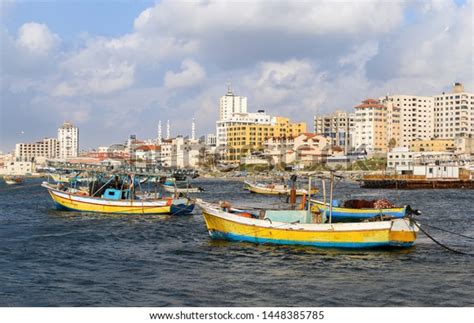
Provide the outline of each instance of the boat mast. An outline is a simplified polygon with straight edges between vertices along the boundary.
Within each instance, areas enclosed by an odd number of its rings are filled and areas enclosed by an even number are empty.
[[[332,214],[333,200],[333,196],[334,178],[334,174],[332,170],[330,173],[331,174],[330,179],[330,198],[329,215],[329,223],[332,223]]]

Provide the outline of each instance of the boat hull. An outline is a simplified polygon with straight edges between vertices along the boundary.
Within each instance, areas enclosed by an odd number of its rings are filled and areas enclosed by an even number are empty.
[[[176,199],[164,199],[147,201],[133,200],[135,201],[125,200],[110,200],[72,194],[51,188],[43,185],[47,189],[57,208],[62,210],[99,213],[124,214],[164,214],[179,215],[190,214],[193,210],[195,204],[184,198]]]
[[[289,195],[290,193],[290,189],[288,188],[284,188],[274,187],[274,188],[256,185],[252,183],[246,182],[246,187],[244,188],[248,190],[252,193],[262,194],[269,195]],[[296,191],[296,195],[299,196],[306,195],[308,194],[307,190],[301,189],[297,189]],[[316,189],[312,189],[310,194],[315,194],[319,191]]]
[[[176,188],[173,186],[163,185],[164,190],[170,193],[176,193],[174,192],[181,193],[197,193],[201,192],[201,189],[199,188],[194,187],[188,188]]]
[[[360,209],[350,208],[336,207],[332,207],[332,218],[334,221],[341,220],[346,220],[367,219],[382,215],[397,218],[403,218],[406,214],[406,207],[390,208],[383,209],[365,208]],[[316,211],[315,207],[322,211],[326,211],[326,215],[329,216],[329,206],[320,201],[312,200],[313,211]]]
[[[353,223],[309,224],[270,222],[265,220],[251,219],[228,213],[198,202],[198,204],[203,210],[203,215],[211,238],[235,241],[245,241],[255,243],[265,243],[285,245],[299,245],[319,247],[352,248],[408,247],[414,243],[418,229],[406,219],[398,219],[387,221]]]

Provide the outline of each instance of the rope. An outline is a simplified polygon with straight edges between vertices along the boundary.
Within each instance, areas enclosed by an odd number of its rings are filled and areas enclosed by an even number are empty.
[[[474,240],[474,237],[469,236],[458,233],[445,229],[430,225],[426,224],[422,224],[427,227],[428,227],[449,233],[463,237],[469,239]]]
[[[420,227],[416,221],[411,218],[410,217],[411,223],[412,223],[422,232],[429,238],[434,242],[443,248],[454,253],[463,255],[474,256],[474,254],[470,254],[457,250],[451,248],[445,245],[438,241],[428,233],[422,228]]]

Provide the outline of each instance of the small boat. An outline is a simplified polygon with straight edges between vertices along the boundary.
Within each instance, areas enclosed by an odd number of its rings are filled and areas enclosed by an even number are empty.
[[[4,180],[7,185],[18,185],[23,183],[23,178],[16,176],[6,176],[8,177],[4,177]]]
[[[187,198],[162,198],[154,197],[150,194],[141,195],[135,195],[133,190],[129,188],[125,189],[106,188],[100,196],[95,196],[90,194],[87,189],[67,187],[60,183],[54,184],[43,182],[42,187],[46,188],[58,209],[73,211],[122,214],[162,214],[181,215],[190,214],[194,208],[194,202]]]
[[[280,184],[267,184],[256,182],[244,181],[245,185],[246,185],[245,189],[250,191],[252,193],[271,195],[290,195],[290,188],[288,185]],[[296,195],[300,196],[308,194],[308,190],[304,189],[296,189]],[[315,194],[319,191],[315,188],[311,189],[311,194]]]
[[[164,190],[170,193],[198,193],[204,191],[204,189],[200,187],[176,187],[168,185],[163,185]]]
[[[162,186],[165,191],[171,193],[198,193],[203,191],[205,190],[201,187],[192,187],[188,180],[179,181],[173,178],[167,178],[162,181]]]
[[[358,248],[401,247],[409,247],[415,242],[419,228],[409,218],[399,218],[380,221],[344,223],[326,223],[322,217],[307,210],[261,210],[256,212],[232,208],[228,203],[214,204],[198,200],[197,205],[201,208],[210,237],[214,239],[286,245],[301,245],[319,247]]]
[[[355,200],[349,200],[343,203],[333,200],[332,211],[329,203],[325,203],[322,201],[311,199],[312,211],[317,211],[329,213],[331,211],[333,221],[361,220],[373,218],[379,216],[383,216],[397,218],[402,218],[406,216],[407,212],[411,210],[410,206],[396,207],[384,200],[373,201]]]

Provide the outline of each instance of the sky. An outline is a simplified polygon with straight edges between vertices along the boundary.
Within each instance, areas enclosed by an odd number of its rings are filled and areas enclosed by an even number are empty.
[[[263,109],[270,114],[290,117],[295,122],[306,121],[311,132],[313,116],[338,110],[351,111],[361,101],[369,97],[377,98],[389,94],[434,95],[451,90],[453,82],[462,82],[467,92],[474,92],[473,15],[472,0],[440,1],[214,1],[181,1],[177,0],[147,1],[90,1],[24,1],[0,0],[0,66],[1,70],[0,99],[0,151],[10,152],[17,142],[33,142],[46,137],[55,137],[58,127],[67,119],[80,128],[80,149],[87,149],[122,142],[132,133],[141,138],[157,138],[157,121],[171,120],[171,135],[190,135],[193,117],[199,135],[215,132],[220,97],[226,93],[229,81],[235,94],[247,96],[249,112]]]

